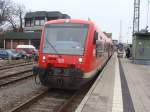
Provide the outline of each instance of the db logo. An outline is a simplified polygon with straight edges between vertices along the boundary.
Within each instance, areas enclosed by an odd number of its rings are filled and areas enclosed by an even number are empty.
[[[64,59],[60,58],[58,58],[58,63],[64,63]]]
[[[96,49],[93,49],[93,56],[96,56]]]

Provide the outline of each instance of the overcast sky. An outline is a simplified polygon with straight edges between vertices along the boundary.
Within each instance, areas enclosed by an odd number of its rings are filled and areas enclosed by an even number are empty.
[[[131,40],[132,27],[133,17],[133,7],[134,0],[14,0],[14,1],[19,3],[24,4],[27,10],[36,11],[59,11],[63,13],[65,13],[69,15],[73,18],[85,19],[87,20],[89,18],[93,21],[99,26],[101,30],[108,32],[112,32],[113,33],[113,37],[114,39],[118,39],[120,30],[120,19],[122,22],[122,37],[124,41]],[[147,10],[148,5],[147,4],[148,0],[141,0],[141,12],[140,25],[140,29],[143,28],[145,28],[146,24],[146,20]]]

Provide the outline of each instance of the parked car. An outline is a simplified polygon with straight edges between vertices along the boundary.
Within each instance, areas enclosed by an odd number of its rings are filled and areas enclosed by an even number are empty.
[[[7,58],[8,58],[8,52],[7,54],[6,50],[2,50],[1,48],[0,53],[0,58],[4,59]]]
[[[21,55],[14,50],[12,49],[5,49],[7,50],[3,49],[5,50],[0,50],[0,58],[5,59],[10,59],[8,58],[15,59],[20,59],[21,57]]]
[[[29,57],[30,57],[35,54],[36,56],[37,52],[36,48],[32,45],[17,45],[16,49],[17,51],[21,51],[22,50],[26,52],[26,56]]]
[[[16,52],[18,52],[24,60],[26,58],[28,57],[28,54],[23,50],[16,50]]]

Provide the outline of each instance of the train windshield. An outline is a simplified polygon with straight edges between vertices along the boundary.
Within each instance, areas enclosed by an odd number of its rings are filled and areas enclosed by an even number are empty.
[[[84,46],[88,30],[88,25],[86,24],[79,24],[66,23],[62,24],[49,24],[45,26],[44,35],[43,48],[42,52],[44,53],[61,54],[80,55],[83,55],[84,51]]]

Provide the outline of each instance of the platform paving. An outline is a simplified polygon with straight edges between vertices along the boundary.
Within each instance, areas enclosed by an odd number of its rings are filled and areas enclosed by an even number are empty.
[[[114,54],[106,66],[103,70],[99,75],[98,79],[96,80],[94,84],[84,98],[76,110],[76,112],[150,112],[150,65],[142,65],[134,64],[132,61],[125,58],[120,58],[119,61],[118,66],[117,63],[118,59],[116,58],[116,54]]]
[[[150,112],[150,65],[142,65],[134,64],[131,60],[125,59],[121,59],[121,64],[125,75],[125,79],[126,78],[129,90],[132,100],[135,112]]]
[[[113,94],[114,87],[114,83],[115,77],[114,79],[115,72],[115,68],[116,56],[113,56],[110,60],[107,65],[103,70],[101,74],[100,73],[98,78],[92,87],[82,101],[76,110],[76,112],[111,112],[112,110]]]

